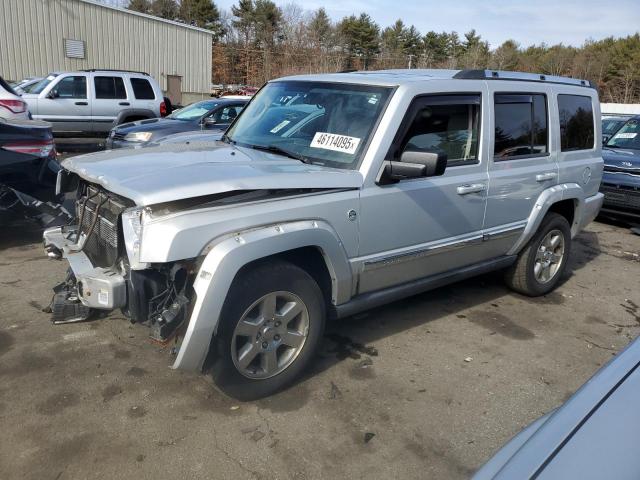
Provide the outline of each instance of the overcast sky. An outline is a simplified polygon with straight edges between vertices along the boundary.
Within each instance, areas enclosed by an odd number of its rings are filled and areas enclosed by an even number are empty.
[[[331,0],[312,0],[295,2],[306,10],[315,10],[323,5],[334,21],[348,15],[366,12],[383,28],[391,24],[399,17],[407,24],[414,24],[423,34],[429,30],[442,31],[456,31],[461,35],[473,28],[494,47],[509,39],[513,39],[524,46],[545,42],[549,44],[560,43],[579,46],[588,38],[601,39],[610,36],[621,37],[640,31],[640,0],[518,0]],[[218,6],[227,10],[238,1],[232,0],[214,0]],[[290,0],[274,0],[277,5],[285,6]]]

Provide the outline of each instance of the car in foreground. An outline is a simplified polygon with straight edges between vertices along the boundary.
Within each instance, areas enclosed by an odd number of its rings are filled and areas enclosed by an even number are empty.
[[[633,480],[640,478],[640,457],[637,453],[637,433],[640,428],[640,412],[637,406],[640,401],[640,339],[635,339],[628,347],[602,368],[559,408],[535,421],[519,433],[500,450],[474,475],[473,480],[531,479],[546,480],[563,480],[567,479],[596,480],[606,479]]]
[[[28,104],[33,118],[50,122],[55,135],[85,135],[106,134],[113,126],[138,120],[160,117],[166,115],[167,109],[160,86],[153,77],[143,72],[92,69],[73,72],[53,72],[36,84],[29,93],[25,93],[22,97]]]
[[[0,76],[0,119],[11,120],[18,120],[22,119],[26,120],[30,118],[27,105],[6,81]]]
[[[602,115],[602,127],[603,145],[623,126],[630,117],[629,115]]]
[[[600,190],[605,196],[602,211],[603,215],[633,220],[640,220],[640,116],[634,116],[625,123],[603,147],[604,171]]]
[[[573,237],[598,214],[604,196],[598,192],[602,171],[600,115],[597,91],[584,80],[520,73],[468,70],[403,70],[296,76],[271,81],[260,90],[216,144],[166,145],[135,150],[114,150],[66,159],[58,181],[60,193],[77,192],[77,220],[67,227],[45,230],[44,243],[48,257],[67,259],[73,273],[57,288],[51,307],[55,324],[83,320],[96,311],[120,309],[135,323],[149,325],[154,340],[176,345],[173,368],[210,372],[219,388],[240,400],[267,396],[290,385],[309,365],[321,341],[326,318],[342,318],[452,282],[501,269],[510,288],[533,297],[553,291],[565,272]]]
[[[112,129],[105,144],[107,149],[128,148],[139,148],[160,140],[169,135],[186,132],[223,132],[237,116],[247,103],[245,99],[222,99],[206,100],[194,103],[176,111],[164,118],[160,119],[143,120],[120,125]]]

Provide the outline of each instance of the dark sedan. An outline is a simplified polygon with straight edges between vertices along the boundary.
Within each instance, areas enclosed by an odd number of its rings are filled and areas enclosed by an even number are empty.
[[[27,120],[8,120],[0,119],[0,184],[28,194],[40,196],[47,200],[53,197],[57,173],[60,167],[56,159],[56,152],[50,124],[41,121]]]
[[[600,190],[605,196],[603,207],[601,211],[603,215],[640,219],[640,116],[635,116],[628,120],[603,147],[604,171]]]
[[[147,119],[120,125],[111,130],[106,143],[106,149],[127,148],[139,148],[162,139],[166,136],[184,132],[197,131],[223,132],[237,116],[248,101],[244,99],[227,99],[221,98],[197,102],[174,112],[165,118]]]

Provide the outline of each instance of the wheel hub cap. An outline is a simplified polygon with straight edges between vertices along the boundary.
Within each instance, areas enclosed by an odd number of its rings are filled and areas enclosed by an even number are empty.
[[[309,328],[309,315],[306,307],[300,298],[291,292],[278,291],[267,294],[256,301],[245,311],[236,327],[232,338],[231,353],[234,364],[240,373],[248,378],[261,379],[272,377],[280,373],[294,362],[304,346]]]
[[[537,281],[541,283],[548,283],[555,277],[560,269],[564,258],[565,246],[564,234],[559,230],[552,230],[544,237],[536,253],[534,265],[534,275]]]

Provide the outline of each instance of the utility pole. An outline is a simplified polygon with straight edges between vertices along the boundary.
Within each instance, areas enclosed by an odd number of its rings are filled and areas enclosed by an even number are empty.
[[[409,57],[408,68],[411,69],[412,67],[412,60],[415,55],[411,54],[409,54],[408,57]]]

